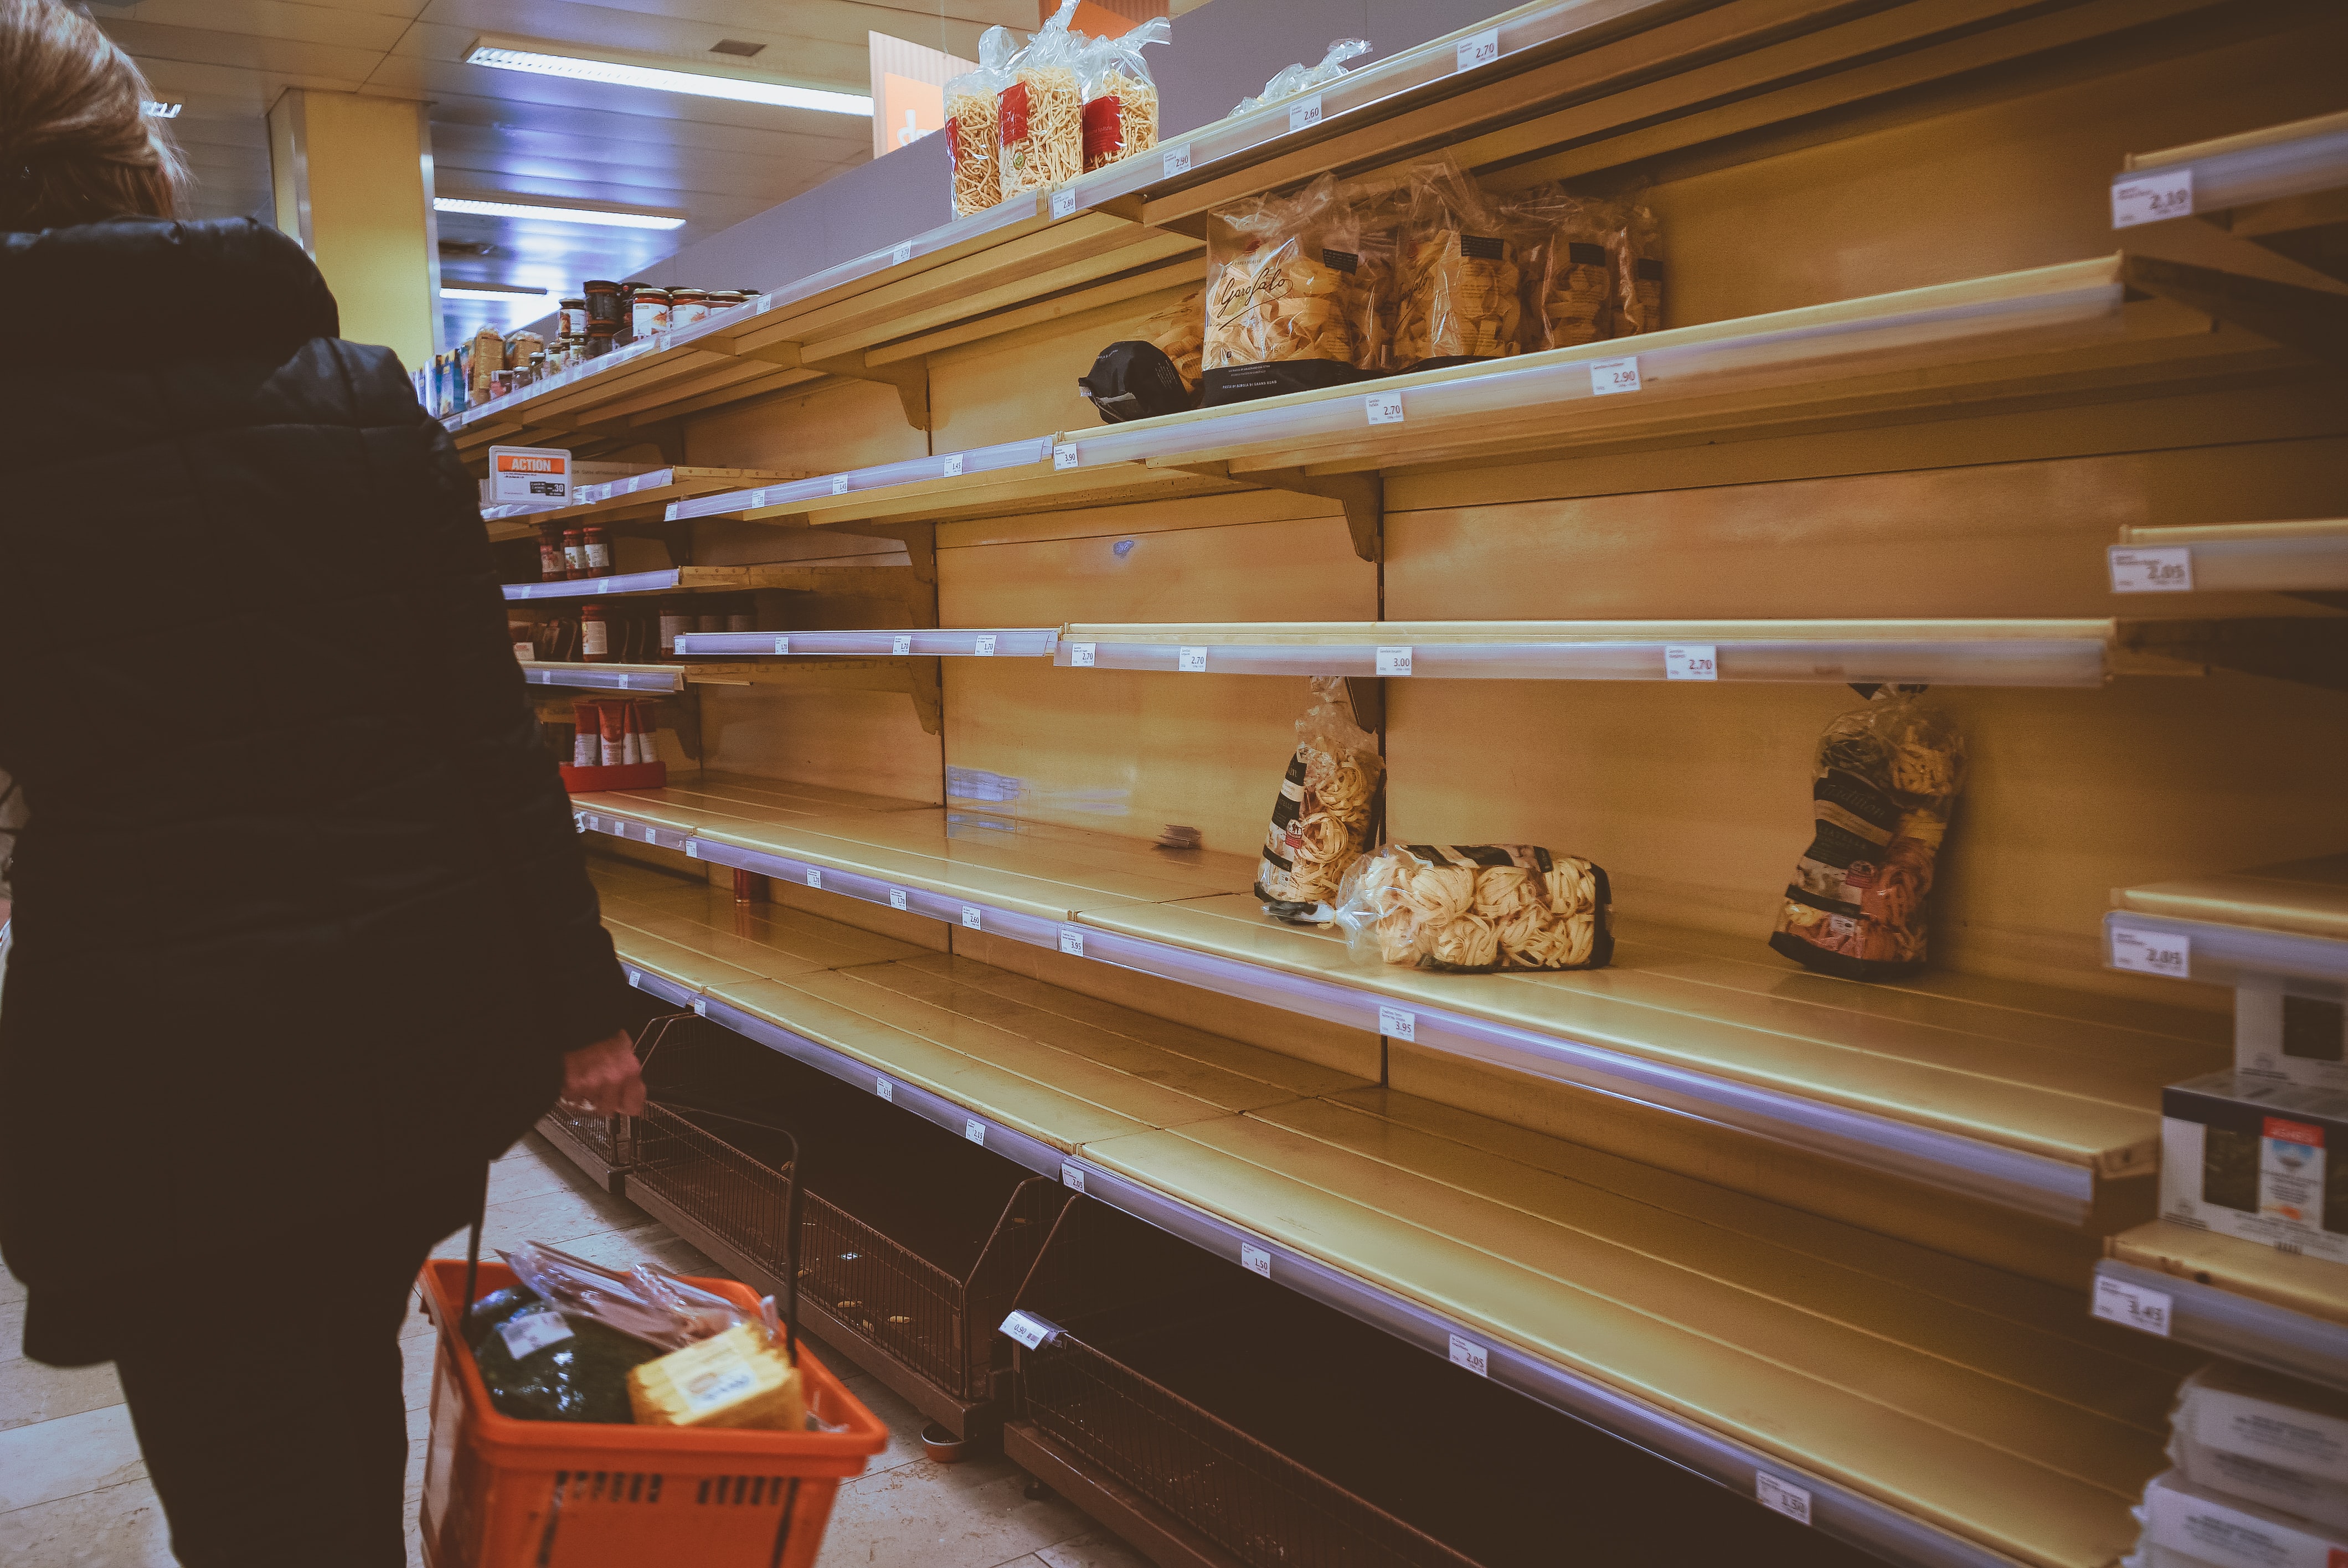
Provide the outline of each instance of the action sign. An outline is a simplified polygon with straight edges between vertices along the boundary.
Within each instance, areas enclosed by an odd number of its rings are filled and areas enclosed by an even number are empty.
[[[565,449],[536,448],[494,446],[490,449],[491,504],[563,505],[570,500],[571,453]]]

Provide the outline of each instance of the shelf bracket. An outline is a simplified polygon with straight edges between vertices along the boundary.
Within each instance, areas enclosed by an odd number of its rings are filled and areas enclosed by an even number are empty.
[[[2348,359],[2348,295],[2141,255],[2127,254],[2122,258],[2122,282],[2132,290],[2167,299],[2253,333],[2320,361],[2334,363]]]
[[[934,588],[938,580],[934,538],[935,524],[928,522],[850,522],[824,525],[823,532],[890,539],[901,543],[906,551],[915,581]]]
[[[1301,468],[1272,468],[1233,473],[1228,460],[1199,464],[1166,464],[1162,466],[1204,477],[1290,491],[1338,501],[1344,509],[1355,555],[1365,562],[1376,563],[1382,557],[1384,503],[1382,475],[1375,471],[1333,474],[1311,474]]]
[[[2119,623],[2116,644],[2123,653],[2214,670],[2258,675],[2327,689],[2348,691],[2348,615],[2228,620],[2192,619],[2124,620]]]
[[[886,384],[896,388],[906,422],[913,428],[929,432],[932,423],[928,358],[925,354],[873,365],[864,350],[807,364],[802,367],[843,378]]]

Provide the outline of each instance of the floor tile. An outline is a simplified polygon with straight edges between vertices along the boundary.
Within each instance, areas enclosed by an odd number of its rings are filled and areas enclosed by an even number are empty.
[[[567,1185],[565,1171],[533,1153],[522,1159],[499,1161],[490,1168],[488,1184],[488,1200],[492,1205],[540,1194]]]
[[[21,1298],[15,1301],[0,1303],[0,1361],[22,1357],[22,1337],[27,1304]]]
[[[489,1205],[483,1230],[483,1257],[530,1239],[556,1245],[576,1239],[644,1222],[641,1209],[591,1187],[566,1184],[527,1197]],[[433,1256],[462,1258],[467,1251],[467,1235],[461,1231],[434,1249]]]
[[[1031,1501],[1023,1495],[1027,1477],[1007,1460],[998,1458],[942,1467],[925,1459],[859,1479],[841,1488],[818,1568],[992,1568],[1083,1533],[1088,1521],[1056,1497]]]
[[[145,1478],[127,1406],[118,1404],[0,1433],[0,1511],[16,1510]]]
[[[0,1431],[82,1413],[120,1402],[123,1397],[111,1363],[62,1369],[20,1358],[0,1361]]]
[[[0,1304],[24,1300],[26,1295],[26,1286],[4,1268],[0,1266]]]
[[[433,1373],[438,1345],[437,1337],[406,1338],[400,1341],[403,1365],[403,1392],[406,1409],[410,1411],[428,1408]]]
[[[1035,1555],[1048,1568],[1150,1568],[1149,1560],[1134,1551],[1117,1537],[1105,1532],[1094,1532],[1066,1542],[1039,1549]]]
[[[0,1513],[0,1561],[12,1568],[173,1568],[167,1526],[151,1484],[141,1479]]]

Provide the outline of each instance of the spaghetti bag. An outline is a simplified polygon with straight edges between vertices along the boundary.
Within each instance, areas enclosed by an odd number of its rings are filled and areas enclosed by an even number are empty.
[[[1169,41],[1171,23],[1163,16],[1149,20],[1118,36],[1097,38],[1085,47],[1080,77],[1082,98],[1083,169],[1087,172],[1157,147],[1159,131],[1159,92],[1140,53],[1145,46]]]
[[[1076,67],[1085,37],[1069,30],[1079,0],[1066,0],[1010,63],[1011,80],[998,97],[1001,190],[1004,199],[1066,182],[1082,172],[1083,146],[1081,87]]]
[[[1403,268],[1394,357],[1399,367],[1426,370],[1518,354],[1521,329],[1520,278],[1515,227],[1455,161],[1446,156],[1414,169],[1411,215],[1404,234]]]
[[[1529,238],[1522,266],[1524,298],[1522,344],[1528,353],[1572,346],[1608,339],[1613,332],[1614,274],[1606,210],[1552,185],[1536,188],[1523,198],[1518,210]]]
[[[1354,276],[1359,264],[1349,208],[1337,200],[1334,178],[1324,173],[1294,197],[1262,196],[1220,209],[1210,215],[1201,363],[1207,407],[1359,380],[1354,323],[1361,307]]]
[[[1661,253],[1659,224],[1650,210],[1632,200],[1617,209],[1608,239],[1611,269],[1613,274],[1613,336],[1624,336],[1662,330],[1663,302],[1663,265]]]
[[[1525,845],[1437,845],[1391,844],[1354,863],[1344,878],[1336,920],[1347,929],[1349,948],[1356,962],[1406,965],[1443,971],[1551,970],[1604,967],[1612,958],[1611,889],[1605,871],[1586,860]]]
[[[1000,26],[990,27],[981,38],[979,68],[948,81],[944,87],[945,132],[952,163],[952,202],[953,218],[966,217],[998,205],[1004,194],[999,175],[999,95],[1012,79],[1007,65],[1014,51],[1013,34]]]
[[[1271,916],[1292,924],[1328,924],[1333,918],[1343,876],[1373,843],[1383,771],[1375,738],[1355,723],[1341,676],[1313,678],[1314,702],[1295,724],[1298,742],[1272,809],[1254,891]]]
[[[1769,941],[1775,950],[1815,970],[1854,979],[1879,979],[1916,972],[1926,958],[1926,909],[1937,857],[1965,773],[1964,739],[1942,712],[1886,686],[1864,707],[1841,714],[1828,726],[1817,749],[1813,794],[1817,833],[1797,864]]]

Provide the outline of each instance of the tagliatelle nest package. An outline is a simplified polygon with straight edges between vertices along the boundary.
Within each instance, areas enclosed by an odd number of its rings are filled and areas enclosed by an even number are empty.
[[[1344,879],[1336,920],[1347,929],[1350,948],[1356,961],[1411,966],[1444,971],[1556,970],[1602,967],[1612,959],[1611,888],[1604,870],[1587,860],[1526,845],[1390,845],[1355,862]]]
[[[1354,323],[1358,308],[1353,272],[1358,263],[1347,208],[1335,200],[1335,180],[1324,174],[1293,197],[1261,197],[1216,210],[1210,217],[1202,364],[1206,370],[1298,360],[1323,360],[1352,366],[1356,354]]]
[[[1314,702],[1296,723],[1298,742],[1274,804],[1254,891],[1273,917],[1293,924],[1325,924],[1332,920],[1343,877],[1375,839],[1384,769],[1375,737],[1355,723],[1342,677],[1313,678]]]
[[[1397,368],[1511,356],[1520,350],[1521,317],[1519,228],[1448,156],[1413,168],[1411,210],[1399,243],[1396,323],[1392,354]]]

